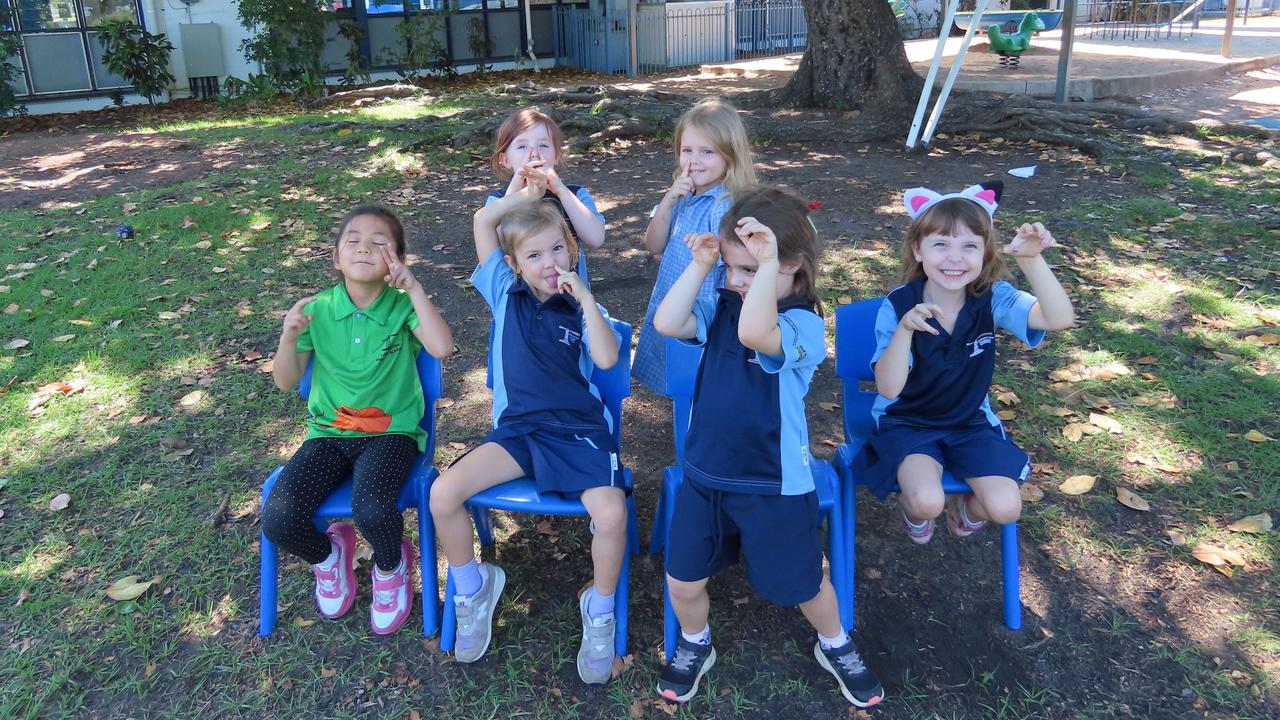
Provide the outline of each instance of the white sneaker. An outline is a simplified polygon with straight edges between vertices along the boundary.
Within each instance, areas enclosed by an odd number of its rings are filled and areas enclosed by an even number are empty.
[[[505,573],[500,567],[482,562],[485,578],[480,590],[471,596],[454,595],[456,627],[454,652],[457,662],[470,663],[479,660],[487,650],[491,640],[493,614],[499,597],[505,586]]]
[[[591,589],[589,588],[579,595],[580,616],[582,624],[582,641],[577,657],[577,667],[578,673],[583,682],[589,684],[605,684],[611,677],[614,658],[614,646],[616,625],[614,612],[594,617],[588,614],[588,602]]]

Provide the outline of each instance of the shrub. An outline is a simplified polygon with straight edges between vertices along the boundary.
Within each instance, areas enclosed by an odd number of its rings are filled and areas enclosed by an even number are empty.
[[[309,94],[322,94],[324,73],[321,57],[325,43],[326,25],[335,18],[326,8],[330,5],[324,0],[238,0],[238,13],[242,25],[255,34],[243,40],[240,47],[247,60],[261,64],[265,73],[271,76],[276,86],[284,90],[299,91]]]
[[[175,78],[169,71],[169,56],[174,48],[163,34],[150,34],[130,19],[111,18],[102,22],[99,27],[101,41],[103,46],[103,64],[113,73],[122,77],[133,86],[138,93],[147,97],[149,103],[154,105],[156,96],[167,90]]]
[[[9,115],[25,115],[25,107],[17,102],[16,94],[10,84],[21,77],[21,68],[9,61],[10,57],[17,56],[21,51],[22,45],[21,36],[14,29],[10,29],[11,13],[7,3],[0,2],[0,119]]]

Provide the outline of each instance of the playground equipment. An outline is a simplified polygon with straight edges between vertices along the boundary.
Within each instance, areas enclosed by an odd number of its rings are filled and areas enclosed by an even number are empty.
[[[926,147],[931,139],[974,34],[990,0],[977,0],[972,22],[966,30],[958,53],[953,63],[922,135],[921,134],[921,123],[940,66],[946,43],[945,35],[938,38],[934,56],[925,80],[906,144],[906,149],[914,149],[918,140]],[[955,18],[959,0],[947,0],[942,28],[950,27]]]
[[[983,25],[990,23],[999,24],[1003,32],[1010,33],[1015,32],[1026,15],[1033,11],[1023,10],[1014,11],[993,11],[983,14],[981,20]],[[1058,28],[1063,18],[1064,10],[1035,10],[1046,30],[1053,30]],[[957,12],[953,23],[959,30],[967,30],[973,20],[973,12]]]
[[[990,51],[1000,56],[999,64],[1003,67],[1010,68],[1018,68],[1021,54],[1030,49],[1033,35],[1039,30],[1045,29],[1045,25],[1040,19],[1037,13],[1029,12],[1024,15],[1019,23],[1017,32],[1006,34],[1002,29],[1000,25],[992,24],[987,29]]]

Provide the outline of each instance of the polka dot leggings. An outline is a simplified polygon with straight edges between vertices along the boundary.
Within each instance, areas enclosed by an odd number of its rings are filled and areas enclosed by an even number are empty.
[[[313,525],[311,519],[324,501],[348,476],[353,476],[352,504],[355,524],[373,548],[375,564],[386,573],[394,570],[400,561],[404,521],[396,503],[418,453],[416,442],[410,436],[390,434],[377,436],[346,438],[314,438],[306,440],[285,466],[270,494],[262,514],[262,528],[266,537],[283,549],[312,564],[322,562],[332,552],[329,538]]]

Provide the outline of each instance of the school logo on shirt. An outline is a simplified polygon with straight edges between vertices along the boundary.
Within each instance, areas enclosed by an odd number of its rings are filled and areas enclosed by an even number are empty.
[[[969,356],[970,358],[980,356],[984,351],[986,346],[990,345],[995,341],[995,337],[993,333],[983,333],[977,337],[974,341],[967,343],[971,350]]]
[[[389,336],[385,338],[379,350],[379,353],[374,362],[380,362],[385,358],[398,352],[401,348],[402,344],[398,333]]]
[[[571,347],[579,341],[581,334],[563,326],[559,326],[559,328],[562,332],[562,336],[557,340],[560,342]]]

